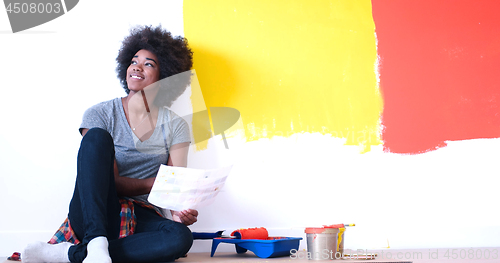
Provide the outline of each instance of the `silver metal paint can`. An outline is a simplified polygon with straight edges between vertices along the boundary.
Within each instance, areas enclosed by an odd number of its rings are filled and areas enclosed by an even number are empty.
[[[308,259],[317,260],[339,259],[340,255],[337,251],[337,244],[339,229],[337,228],[306,228],[305,232],[306,234],[307,245],[308,255]]]

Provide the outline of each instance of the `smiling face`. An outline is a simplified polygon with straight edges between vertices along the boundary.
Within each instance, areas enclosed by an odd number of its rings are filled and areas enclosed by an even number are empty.
[[[156,55],[151,52],[147,50],[142,49],[137,52],[132,59],[130,65],[127,70],[127,74],[126,79],[129,90],[137,92],[154,83],[159,80],[160,72],[159,68],[158,59]]]

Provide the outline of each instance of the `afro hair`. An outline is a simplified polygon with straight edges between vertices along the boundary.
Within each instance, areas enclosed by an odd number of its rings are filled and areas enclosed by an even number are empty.
[[[122,86],[128,95],[130,91],[127,84],[126,78],[127,70],[134,55],[140,50],[145,49],[157,55],[160,72],[160,80],[176,75],[180,75],[170,79],[169,78],[168,85],[161,85],[154,103],[158,106],[165,106],[169,107],[185,90],[190,83],[191,74],[180,74],[179,73],[185,72],[191,70],[193,64],[192,59],[193,54],[188,45],[187,39],[180,36],[172,37],[171,33],[163,29],[159,26],[154,28],[150,26],[138,26],[130,30],[130,35],[126,37],[123,41],[116,60],[118,65],[116,69],[118,77]]]

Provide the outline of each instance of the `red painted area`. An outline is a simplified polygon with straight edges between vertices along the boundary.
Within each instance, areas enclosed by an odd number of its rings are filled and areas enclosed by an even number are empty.
[[[415,154],[429,151],[445,146],[447,140],[464,140],[478,138],[500,138],[500,52],[500,0],[374,0],[372,5],[378,43],[378,53],[381,58],[380,85],[384,101],[384,108],[382,117],[384,149],[389,152]]]

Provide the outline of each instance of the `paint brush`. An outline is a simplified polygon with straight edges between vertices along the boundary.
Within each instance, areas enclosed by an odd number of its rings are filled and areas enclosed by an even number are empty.
[[[333,225],[324,225],[325,228],[337,228],[352,227],[356,225],[354,224],[335,224]]]

